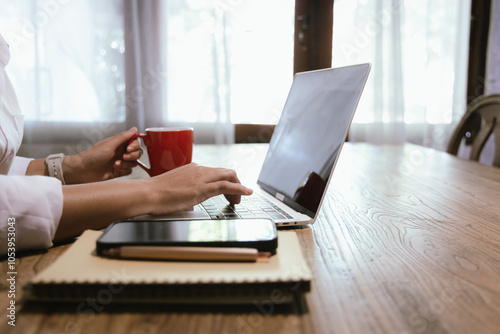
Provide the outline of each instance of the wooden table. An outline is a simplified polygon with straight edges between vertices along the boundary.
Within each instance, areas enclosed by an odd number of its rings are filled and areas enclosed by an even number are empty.
[[[314,225],[297,230],[305,257],[313,272],[312,291],[306,295],[304,302],[282,308],[269,304],[245,307],[114,307],[110,305],[99,312],[79,314],[74,306],[21,306],[19,299],[23,296],[19,288],[67,249],[68,245],[58,246],[44,253],[27,256],[17,260],[17,316],[15,329],[7,325],[7,304],[6,261],[2,261],[2,276],[0,294],[0,333],[291,333],[500,333],[500,169],[458,159],[447,154],[416,146],[380,146],[347,143],[343,150],[319,218]],[[257,175],[261,164],[267,145],[234,145],[221,147],[199,146],[195,148],[195,160],[208,165],[221,165],[238,169],[244,182]]]

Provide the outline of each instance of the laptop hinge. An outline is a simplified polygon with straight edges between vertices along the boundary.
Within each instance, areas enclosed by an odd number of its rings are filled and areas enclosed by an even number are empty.
[[[281,201],[283,201],[285,197],[284,195],[280,193],[276,193],[275,198],[276,198]]]

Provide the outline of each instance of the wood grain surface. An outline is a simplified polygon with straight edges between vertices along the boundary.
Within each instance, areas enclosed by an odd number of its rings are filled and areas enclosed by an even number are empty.
[[[99,304],[91,300],[81,305],[26,305],[22,303],[22,287],[29,279],[56,259],[69,245],[57,246],[45,252],[26,255],[16,260],[16,328],[8,325],[7,262],[4,258],[1,263],[0,300],[0,333],[287,333],[500,333],[500,169],[456,158],[450,155],[413,145],[395,146],[381,146],[347,143],[344,147],[319,216],[315,224],[297,230],[303,253],[313,272],[312,291],[292,305],[281,307],[270,302],[242,307],[117,306]],[[257,176],[268,145],[196,146],[194,161],[212,166],[223,166],[237,169],[243,183],[250,184]]]

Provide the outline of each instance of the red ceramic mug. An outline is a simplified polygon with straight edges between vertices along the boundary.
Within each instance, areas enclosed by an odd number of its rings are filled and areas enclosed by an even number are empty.
[[[142,138],[147,149],[150,167],[149,168],[142,162],[137,159],[137,164],[147,172],[151,176],[155,176],[166,172],[178,167],[191,163],[192,159],[193,143],[193,128],[185,127],[159,127],[157,128],[149,128],[145,130],[146,134],[137,134],[129,141],[131,142],[136,138]]]

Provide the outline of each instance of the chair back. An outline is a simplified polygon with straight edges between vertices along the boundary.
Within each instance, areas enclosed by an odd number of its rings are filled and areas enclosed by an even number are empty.
[[[471,160],[478,161],[482,150],[490,136],[494,133],[495,151],[493,162],[494,166],[500,167],[500,94],[482,95],[472,101],[468,106],[465,114],[455,129],[449,142],[447,152],[454,155],[457,155],[459,147],[464,137],[471,137],[472,145],[469,158]]]

